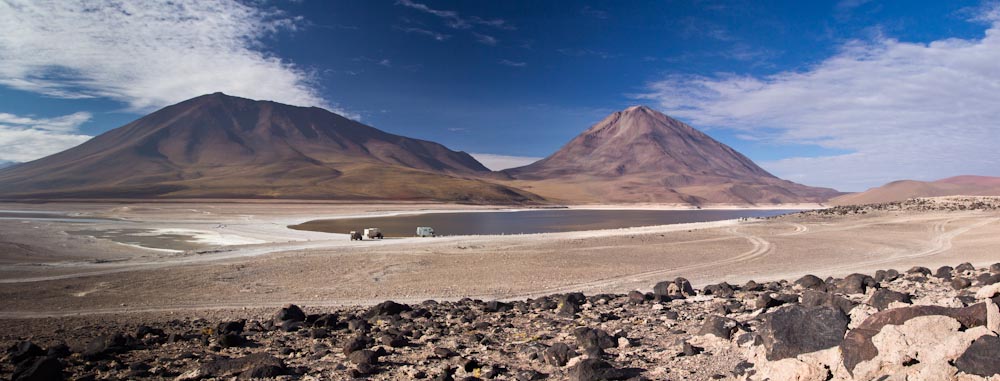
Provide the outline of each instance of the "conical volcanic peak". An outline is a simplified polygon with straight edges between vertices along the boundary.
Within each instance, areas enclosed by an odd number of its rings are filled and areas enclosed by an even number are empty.
[[[735,150],[682,122],[645,106],[633,106],[608,116],[573,139],[554,154],[530,165],[504,171],[516,180],[512,183],[548,197],[584,202],[612,202],[757,203],[811,202],[822,201],[839,193],[834,190],[811,188],[778,179]]]
[[[509,171],[519,178],[543,178],[562,175],[622,176],[640,174],[666,174],[700,176],[706,175],[739,178],[774,177],[736,151],[684,123],[644,106],[634,106],[624,110],[613,113],[575,138],[553,155],[536,163]]]
[[[291,106],[269,101],[258,101],[215,93],[194,98],[162,109],[119,128],[107,132],[73,148],[51,156],[0,171],[0,195],[26,197],[225,197],[387,199],[419,199],[482,202],[517,202],[538,199],[529,193],[470,178],[492,173],[467,153],[453,151],[437,143],[387,133],[320,108]]]

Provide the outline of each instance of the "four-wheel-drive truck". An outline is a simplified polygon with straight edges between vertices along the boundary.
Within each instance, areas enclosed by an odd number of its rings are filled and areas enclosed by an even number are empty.
[[[416,235],[419,237],[434,237],[435,235],[434,229],[431,227],[417,227],[416,230]]]
[[[382,232],[381,232],[379,228],[367,228],[365,229],[364,230],[364,236],[370,239],[381,239],[384,237]]]
[[[363,240],[362,234],[356,231],[350,231],[350,235],[351,241],[355,241],[356,240],[360,241]]]

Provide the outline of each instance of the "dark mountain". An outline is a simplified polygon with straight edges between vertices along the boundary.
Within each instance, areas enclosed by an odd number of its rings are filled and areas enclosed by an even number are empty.
[[[549,157],[529,165],[504,171],[515,180],[509,183],[551,199],[575,202],[648,202],[700,204],[709,203],[768,203],[821,202],[840,193],[831,189],[808,187],[775,177],[738,152],[684,123],[644,106],[635,106],[611,115],[582,133]]]
[[[478,179],[491,172],[465,152],[456,152],[436,143],[390,134],[319,108],[296,107],[268,101],[257,101],[214,93],[169,106],[124,126],[107,132],[71,149],[31,162],[0,170],[0,197],[69,198],[153,197],[160,198],[275,198],[425,200],[501,203],[539,201],[533,194]]]

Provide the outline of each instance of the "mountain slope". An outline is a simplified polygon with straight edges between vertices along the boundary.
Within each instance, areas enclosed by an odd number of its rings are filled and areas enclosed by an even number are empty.
[[[552,199],[576,202],[648,202],[701,204],[710,203],[768,203],[821,202],[839,194],[836,190],[810,187],[779,179],[758,166],[742,154],[683,123],[644,106],[635,106],[610,115],[575,138],[551,156],[530,165],[503,171],[513,179],[510,184]]]
[[[437,143],[390,134],[318,108],[297,107],[266,101],[257,101],[214,93],[169,106],[122,127],[107,132],[71,149],[28,163],[0,170],[0,196],[55,198],[71,197],[276,198],[431,200],[499,203],[537,201],[538,197],[529,193],[477,179],[490,171],[466,153],[452,151]]]
[[[910,180],[902,180],[889,183],[885,185],[862,192],[844,195],[831,200],[831,204],[842,205],[856,205],[880,203],[905,200],[910,198],[923,197],[956,196],[1000,196],[1000,177],[972,176],[967,175],[953,177],[930,182]]]

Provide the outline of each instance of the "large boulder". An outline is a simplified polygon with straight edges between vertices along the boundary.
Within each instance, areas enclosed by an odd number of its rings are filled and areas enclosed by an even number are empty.
[[[655,296],[668,297],[674,299],[679,299],[696,295],[695,292],[688,279],[679,277],[672,281],[664,281],[656,284],[653,291]]]
[[[703,289],[703,293],[706,295],[710,295],[715,296],[721,298],[729,298],[733,297],[735,291],[732,286],[725,282],[723,282],[718,284],[705,286]]]
[[[868,288],[877,288],[878,284],[872,276],[854,273],[856,274],[851,274],[836,283],[836,287],[837,291],[846,294],[865,294]]]
[[[806,289],[825,291],[826,289],[826,283],[821,279],[815,276],[810,274],[802,277],[795,281],[794,284],[797,288]]]
[[[761,324],[760,333],[766,352],[766,356],[769,361],[775,361],[838,346],[843,341],[849,321],[846,315],[838,309],[826,307],[806,307],[794,305],[765,314]]]
[[[986,325],[986,307],[983,302],[972,306],[961,308],[953,308],[938,306],[928,306],[924,305],[891,309],[880,312],[870,316],[858,326],[847,333],[840,347],[843,363],[848,372],[853,373],[856,366],[862,362],[873,359],[880,353],[871,340],[887,325],[902,325],[907,321],[917,317],[935,315],[947,316],[958,321],[964,329]]]
[[[837,309],[846,315],[853,309],[855,304],[851,301],[843,297],[829,293],[811,290],[805,290],[801,296],[801,305],[807,307],[812,307],[823,306]]]
[[[739,326],[738,322],[732,319],[715,315],[713,315],[706,318],[698,334],[699,335],[712,335],[725,340],[730,340]]]
[[[293,321],[300,322],[305,321],[306,315],[301,308],[293,304],[289,304],[282,308],[275,314],[273,319],[276,323],[280,323],[286,321]]]
[[[986,377],[991,377],[1000,373],[1000,337],[989,335],[984,335],[974,341],[966,350],[955,362],[955,366],[961,371],[970,374]]]

